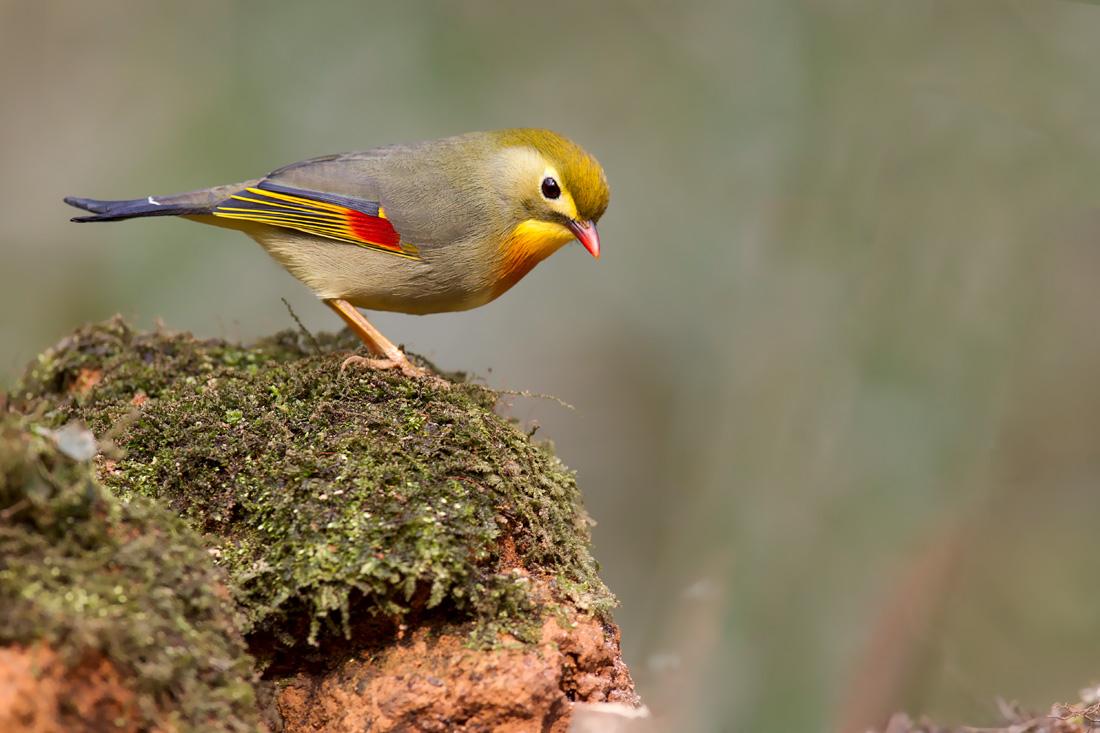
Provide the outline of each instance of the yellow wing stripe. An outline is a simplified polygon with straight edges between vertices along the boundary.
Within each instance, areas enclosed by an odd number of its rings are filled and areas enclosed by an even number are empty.
[[[341,235],[350,238],[354,237],[353,233],[350,228],[333,225],[325,222],[317,222],[308,220],[284,218],[266,214],[258,214],[254,211],[247,214],[226,214],[226,218],[237,218],[255,221],[262,223],[295,225],[317,230]]]
[[[255,188],[247,188],[246,191],[253,194],[308,206],[310,209],[323,209],[341,214],[345,212],[347,208],[332,204],[327,202],[302,198],[267,190]]]
[[[375,202],[364,202],[369,210],[357,209],[352,205],[327,201],[324,194],[313,196],[292,189],[272,190],[275,184],[260,187],[248,187],[232,195],[212,211],[215,216],[296,230],[315,235],[386,252],[411,259],[419,259],[419,251],[414,247],[403,241],[390,224],[378,230],[369,220],[387,220],[385,212]]]
[[[273,217],[277,217],[305,221],[313,221],[319,224],[344,225],[342,219],[338,217],[331,218],[310,212],[306,213],[298,213],[297,210],[293,211],[258,211],[250,208],[228,207],[223,206],[218,208],[219,213],[224,211],[240,213],[251,213],[258,216]]]
[[[343,214],[339,214],[331,212],[297,206],[292,206],[285,204],[272,201],[267,201],[239,195],[233,195],[229,198],[244,202],[261,204],[265,206],[276,207],[293,211],[311,214],[317,216],[329,217],[338,219],[343,218]],[[219,208],[224,209],[228,207],[220,206]]]
[[[347,238],[353,239],[362,245],[362,240],[356,236],[350,229],[315,220],[261,215],[253,213],[228,213],[223,216],[227,218],[236,218],[255,221],[261,223],[283,226],[310,227],[319,231],[325,231],[335,233]]]
[[[325,229],[276,221],[266,221],[262,219],[249,216],[231,215],[226,214],[222,218],[239,219],[296,230],[334,240],[371,248],[376,248],[369,245],[365,245],[359,240],[347,237],[339,233]],[[401,252],[388,249],[382,250],[396,256],[412,260],[420,260],[419,256],[415,251]],[[410,246],[404,245],[410,250]]]
[[[219,209],[214,215],[224,218],[247,221],[287,228],[340,241],[383,251],[396,256],[412,260],[420,260],[417,248],[403,242],[404,251],[400,252],[390,249],[365,245],[361,240],[354,238],[348,230],[285,219],[257,215],[256,211],[247,214],[233,213],[223,213],[224,209]]]

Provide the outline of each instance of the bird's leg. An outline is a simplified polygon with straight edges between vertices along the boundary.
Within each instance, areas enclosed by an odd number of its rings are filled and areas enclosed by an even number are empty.
[[[360,338],[374,357],[350,356],[341,364],[341,371],[353,364],[366,366],[377,369],[389,369],[396,368],[409,377],[422,377],[427,375],[427,371],[412,364],[404,354],[364,317],[360,311],[343,299],[327,299],[323,301],[342,318],[350,329]]]

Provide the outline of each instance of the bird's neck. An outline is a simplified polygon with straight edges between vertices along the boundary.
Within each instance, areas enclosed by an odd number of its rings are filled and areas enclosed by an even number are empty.
[[[559,224],[531,219],[521,222],[506,236],[501,247],[497,268],[493,298],[498,296],[509,289],[533,269],[537,264],[575,237],[568,228]]]

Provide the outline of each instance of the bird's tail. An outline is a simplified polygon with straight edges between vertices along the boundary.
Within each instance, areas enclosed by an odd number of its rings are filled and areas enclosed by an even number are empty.
[[[208,214],[220,203],[231,195],[257,182],[241,183],[215,187],[181,194],[165,196],[149,196],[144,198],[124,200],[102,200],[74,197],[65,197],[64,202],[72,206],[91,212],[91,216],[74,217],[70,221],[79,222],[98,222],[115,221],[139,217],[160,216],[187,216]]]

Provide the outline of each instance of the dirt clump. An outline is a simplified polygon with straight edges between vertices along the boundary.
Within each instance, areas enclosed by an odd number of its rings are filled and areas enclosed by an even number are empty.
[[[116,718],[117,730],[184,731],[197,730],[345,731],[565,731],[576,703],[638,703],[610,613],[617,601],[600,579],[590,543],[590,525],[574,475],[550,449],[495,410],[496,392],[458,379],[447,388],[392,372],[339,369],[350,343],[347,336],[278,334],[249,347],[167,331],[138,332],[119,318],[83,327],[35,360],[10,396],[10,433],[0,445],[0,511],[0,548],[9,547],[9,571],[0,555],[0,623],[0,643],[14,653],[38,642],[63,657],[69,671],[89,659],[115,666],[125,684],[102,684],[102,709]],[[79,683],[60,673],[42,679],[61,691]]]
[[[101,656],[88,658],[73,666],[66,665],[53,650],[42,644],[0,648],[0,730],[28,733],[67,733],[108,730],[124,733],[135,733],[141,729],[135,694],[125,685],[124,678],[113,664]]]
[[[632,682],[620,655],[618,629],[591,616],[577,616],[566,622],[554,616],[544,621],[538,643],[485,650],[471,649],[464,634],[421,627],[401,643],[350,658],[333,668],[319,672],[303,672],[283,680],[275,701],[287,733],[358,730],[383,731],[505,731],[567,731],[574,702],[621,702],[638,705]]]

